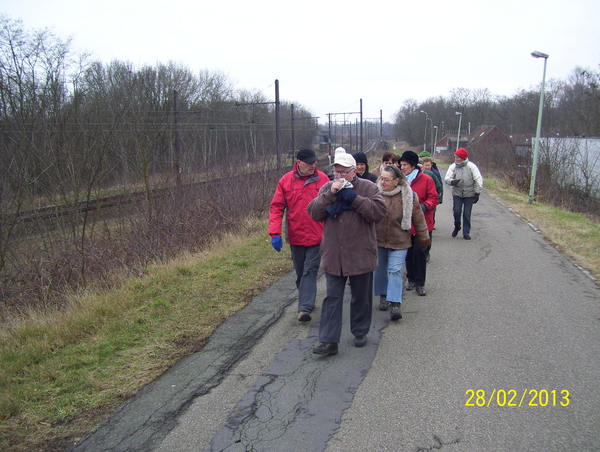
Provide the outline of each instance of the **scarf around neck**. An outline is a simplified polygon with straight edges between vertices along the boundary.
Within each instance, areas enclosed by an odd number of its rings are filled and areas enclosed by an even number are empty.
[[[402,197],[402,211],[401,229],[407,231],[411,229],[412,219],[413,201],[414,197],[413,192],[409,185],[405,181],[401,181],[392,191],[386,191],[382,190],[381,183],[378,181],[377,185],[382,195],[390,197],[394,196],[400,193]]]
[[[407,182],[410,184],[408,185],[412,184],[412,183],[417,176],[419,172],[418,168],[416,168],[408,175],[406,175]]]

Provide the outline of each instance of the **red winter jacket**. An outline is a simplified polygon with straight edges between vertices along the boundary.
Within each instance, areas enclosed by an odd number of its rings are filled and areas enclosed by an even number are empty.
[[[434,227],[434,210],[438,203],[439,196],[433,179],[428,175],[420,171],[417,176],[410,185],[411,189],[418,195],[420,204],[426,204],[427,209],[424,214],[428,230],[430,233]],[[416,232],[414,225],[411,228],[411,234],[415,236]]]
[[[323,172],[318,170],[311,176],[300,176],[298,172],[298,162],[296,162],[292,171],[285,174],[279,181],[270,205],[269,227],[268,232],[271,237],[282,234],[282,222],[286,212],[286,238],[289,245],[312,246],[320,245],[321,241],[324,223],[315,221],[308,215],[307,206],[318,195],[319,189],[330,180]]]

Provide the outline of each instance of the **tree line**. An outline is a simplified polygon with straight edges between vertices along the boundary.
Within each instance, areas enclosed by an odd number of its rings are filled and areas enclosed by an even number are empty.
[[[275,106],[275,88],[271,97],[257,91],[239,90],[220,72],[201,71],[197,73],[172,62],[137,68],[125,61],[101,62],[71,51],[71,40],[61,40],[48,30],[25,30],[21,22],[0,14],[0,281],[0,306],[20,305],[23,298],[36,298],[43,304],[52,299],[58,282],[75,288],[87,285],[90,276],[95,273],[110,274],[108,261],[118,267],[118,262],[142,266],[154,258],[163,257],[186,247],[181,236],[200,225],[189,213],[205,203],[201,229],[207,233],[215,228],[204,225],[208,218],[231,221],[230,212],[237,206],[244,211],[264,208],[266,196],[265,181],[277,155],[311,144],[318,130],[312,113],[302,106],[283,101]],[[147,202],[143,205],[105,212],[85,213],[47,220],[37,227],[19,221],[19,213],[49,206],[91,204],[101,196],[146,192]],[[218,175],[232,177],[249,168],[264,170],[265,176],[232,194],[227,186],[218,193],[205,187],[198,193],[180,191],[169,200],[153,196],[157,189],[190,184]],[[191,233],[187,242],[194,247],[204,240],[199,233]],[[276,137],[276,111],[278,107],[280,122],[280,137]],[[122,251],[109,250],[111,243]],[[231,199],[225,200],[222,193],[228,193]],[[33,280],[37,290],[29,290]]]
[[[422,102],[412,99],[406,99],[394,116],[396,138],[415,146],[423,144],[425,116],[420,111],[426,112],[431,120],[431,126],[437,126],[440,138],[446,133],[456,134],[459,126],[459,118],[455,112],[462,113],[461,134],[466,134],[469,123],[475,128],[481,125],[497,125],[505,134],[535,134],[539,106],[540,86],[527,89],[520,89],[514,96],[504,96],[494,95],[487,89],[454,88],[448,96],[432,97]],[[545,89],[542,131],[542,136],[584,137],[600,137],[600,72],[576,66],[567,80],[550,79],[546,84]],[[429,134],[427,140],[430,144],[433,137]]]

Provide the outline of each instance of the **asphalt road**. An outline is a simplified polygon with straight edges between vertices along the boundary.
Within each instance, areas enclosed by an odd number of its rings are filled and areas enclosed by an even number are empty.
[[[333,452],[362,451],[600,451],[600,291],[593,281],[549,244],[533,227],[485,194],[474,208],[471,241],[452,237],[451,195],[446,194],[444,203],[438,208],[426,286],[426,298],[406,291],[402,307],[403,319],[394,323],[374,305],[374,319],[366,348],[354,348],[347,323],[343,330],[339,354],[330,358],[312,354],[312,347],[318,343],[318,308],[309,325],[296,321],[294,275],[288,274],[220,327],[204,350],[187,358],[122,406],[113,417],[74,447],[73,451],[255,451]],[[319,279],[318,306],[324,295],[324,278]],[[346,304],[344,318],[346,322],[350,311]]]

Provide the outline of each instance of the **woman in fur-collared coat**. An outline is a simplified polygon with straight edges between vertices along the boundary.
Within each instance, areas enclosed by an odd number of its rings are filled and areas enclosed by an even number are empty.
[[[387,207],[387,212],[385,216],[376,226],[379,265],[374,274],[374,294],[380,296],[379,310],[386,311],[391,303],[391,320],[397,320],[402,318],[400,307],[402,300],[402,268],[406,258],[407,251],[411,246],[411,224],[415,227],[419,247],[429,247],[430,240],[426,221],[417,196],[410,187],[405,177],[397,167],[392,165],[383,167],[377,185],[383,197]]]

